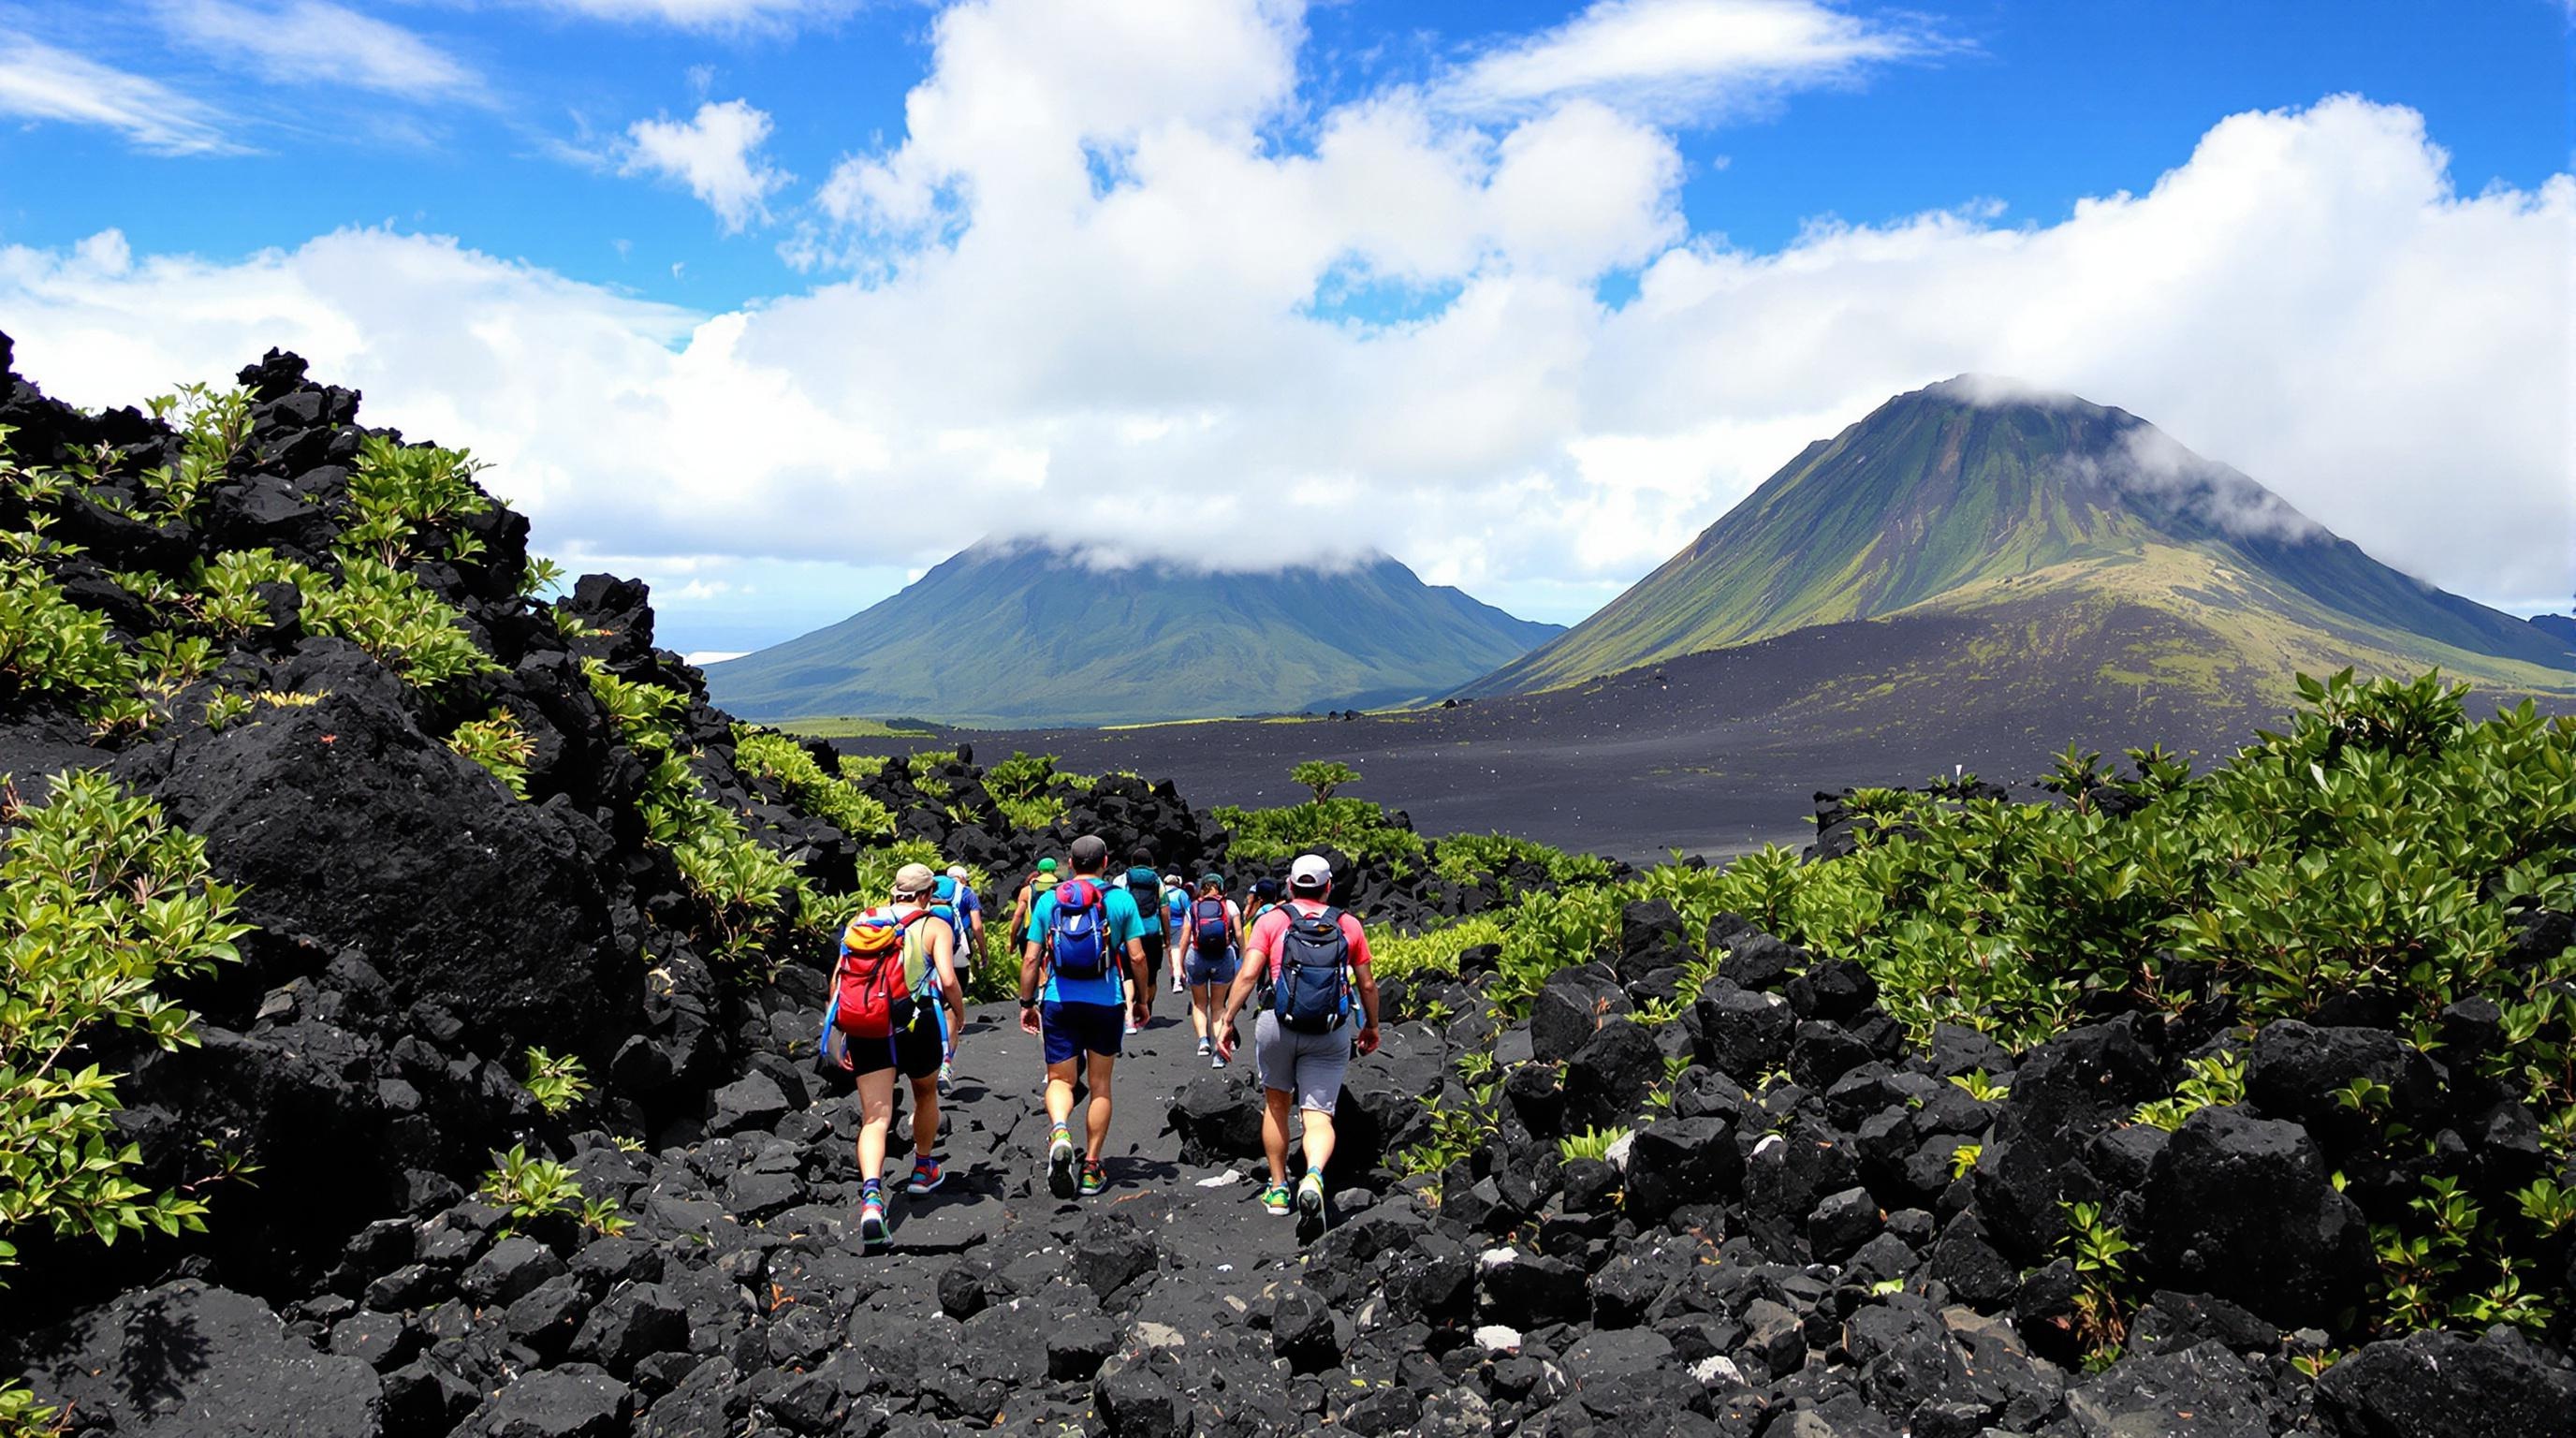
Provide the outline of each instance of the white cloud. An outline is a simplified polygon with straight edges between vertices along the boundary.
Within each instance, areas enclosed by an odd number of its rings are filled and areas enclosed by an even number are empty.
[[[1445,102],[1472,111],[1510,111],[1569,96],[1591,96],[1666,122],[1705,121],[1761,107],[1788,90],[1848,82],[1872,64],[1922,57],[1958,48],[1954,43],[1899,20],[1863,20],[1816,0],[1599,0],[1560,27],[1495,48],[1464,67],[1440,87]]]
[[[637,122],[628,129],[629,147],[620,168],[623,172],[656,174],[677,180],[716,212],[727,232],[739,232],[754,220],[768,220],[767,198],[792,181],[793,176],[771,164],[761,152],[773,128],[769,115],[741,100],[701,104],[692,120],[655,119]]]
[[[240,147],[224,137],[224,116],[212,106],[174,91],[152,79],[120,70],[19,34],[0,32],[0,116],[88,125],[117,131],[140,150],[177,155],[239,152]]]
[[[1474,127],[1401,90],[1303,118],[1284,142],[1301,34],[1292,9],[1191,5],[1159,32],[1143,6],[1106,6],[1089,38],[1052,3],[988,0],[949,12],[900,141],[852,160],[888,181],[811,238],[856,275],[717,316],[647,304],[430,237],[358,229],[236,263],[20,249],[0,251],[0,298],[26,374],[81,403],[124,402],[178,377],[222,374],[274,343],[302,349],[325,376],[366,387],[371,418],[475,449],[554,552],[640,569],[674,596],[703,579],[712,629],[678,642],[727,650],[783,636],[758,624],[842,574],[838,614],[986,532],[1061,534],[1143,555],[1169,546],[1256,564],[1378,547],[1473,592],[1566,620],[1659,562],[1790,456],[1898,392],[1966,370],[2011,375],[2133,410],[2391,562],[2481,598],[2552,597],[2576,588],[2576,400],[2566,322],[2576,179],[2460,195],[2414,112],[2349,99],[2225,119],[2147,193],[2103,195],[2046,224],[1974,207],[1863,226],[1819,225],[1776,253],[1746,253],[1679,230],[1669,136],[1584,98]],[[1613,311],[1595,297],[1602,270],[1641,264],[1637,298]],[[1135,522],[1158,499],[1189,523]]]
[[[323,0],[283,0],[279,3],[255,4],[229,0],[160,0],[156,7],[173,36],[219,64],[238,65],[280,84],[345,86],[414,99],[482,97],[482,82],[469,66],[408,29]]]

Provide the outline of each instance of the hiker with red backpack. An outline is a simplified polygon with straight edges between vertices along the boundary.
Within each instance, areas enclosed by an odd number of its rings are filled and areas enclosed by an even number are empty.
[[[890,903],[859,913],[845,928],[820,1050],[826,1063],[850,1075],[860,1100],[862,1124],[855,1144],[862,1185],[858,1224],[863,1249],[881,1249],[887,1242],[886,1203],[882,1181],[898,1071],[912,1083],[914,1158],[907,1191],[918,1196],[939,1187],[945,1176],[935,1155],[939,1121],[938,1076],[943,1058],[942,1029],[933,1012],[943,1009],[951,1022],[962,1020],[965,1000],[954,971],[954,931],[930,911],[935,877],[926,865],[903,865],[893,880]]]
[[[1331,869],[1321,857],[1307,853],[1291,865],[1289,901],[1260,917],[1248,935],[1243,966],[1231,989],[1215,1040],[1219,1057],[1230,1058],[1235,1045],[1233,1018],[1265,982],[1270,992],[1255,1022],[1256,1057],[1264,1092],[1263,1141],[1272,1179],[1259,1200],[1275,1216],[1290,1210],[1286,1157],[1290,1110],[1302,1110],[1305,1172],[1294,1193],[1298,1240],[1307,1244],[1321,1236],[1327,1224],[1324,1172],[1335,1146],[1334,1115],[1345,1071],[1354,1053],[1365,1056],[1380,1047],[1379,1003],[1365,931],[1356,918],[1329,905]],[[1363,1020],[1355,1034],[1349,1025],[1355,1007]]]
[[[1176,942],[1185,945],[1186,959],[1178,966],[1185,972],[1198,1055],[1211,1058],[1211,1067],[1224,1068],[1228,1060],[1213,1046],[1220,1004],[1238,975],[1243,933],[1240,906],[1224,896],[1222,875],[1211,873],[1202,878],[1197,895],[1172,912]]]
[[[1042,1036],[1050,1135],[1046,1165],[1049,1190],[1059,1200],[1098,1193],[1106,1186],[1101,1160],[1111,1120],[1111,1080],[1130,1020],[1140,1029],[1151,1017],[1155,993],[1146,973],[1140,915],[1126,885],[1105,880],[1108,846],[1097,835],[1075,839],[1069,854],[1073,875],[1036,897],[1025,934],[1019,991],[1022,1031]],[[1086,1082],[1090,1093],[1079,1173],[1069,1123],[1077,1078]]]

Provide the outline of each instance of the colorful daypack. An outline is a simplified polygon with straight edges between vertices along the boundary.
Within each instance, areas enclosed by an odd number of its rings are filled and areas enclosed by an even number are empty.
[[[1193,939],[1196,949],[1204,956],[1221,957],[1230,946],[1231,934],[1227,911],[1227,901],[1221,896],[1210,896],[1198,899],[1193,907]]]
[[[1105,898],[1097,880],[1079,877],[1058,884],[1054,890],[1054,906],[1047,929],[1045,949],[1052,975],[1060,979],[1086,980],[1106,977],[1110,967],[1110,946]]]
[[[926,909],[898,917],[887,909],[873,909],[856,916],[845,929],[835,974],[824,1039],[825,1054],[829,1056],[834,1032],[850,1039],[883,1040],[910,1028],[919,1017],[921,1008],[906,970],[906,939],[910,925],[929,916]]]
[[[1289,923],[1279,942],[1278,969],[1273,992],[1274,1011],[1282,1028],[1301,1033],[1325,1033],[1340,1027],[1349,1012],[1349,941],[1341,926],[1341,911],[1330,906],[1311,914],[1292,904],[1288,906]]]

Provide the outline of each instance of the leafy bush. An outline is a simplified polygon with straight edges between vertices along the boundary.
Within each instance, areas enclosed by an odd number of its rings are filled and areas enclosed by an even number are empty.
[[[419,585],[411,575],[368,556],[346,558],[339,586],[305,594],[304,621],[309,629],[349,640],[415,684],[429,689],[474,674],[498,672],[500,667],[462,627],[463,614]]]
[[[524,1085],[541,1109],[551,1115],[561,1115],[580,1102],[591,1090],[582,1060],[574,1055],[557,1056],[541,1048],[530,1048],[524,1056],[525,1070]]]
[[[505,1153],[493,1152],[494,1165],[481,1182],[477,1196],[508,1211],[511,1221],[501,1232],[506,1237],[521,1223],[556,1215],[573,1217],[586,1228],[605,1236],[619,1236],[632,1226],[614,1199],[588,1199],[571,1169],[559,1161],[529,1155],[522,1144]]]
[[[590,689],[608,714],[613,729],[648,765],[639,806],[650,840],[668,850],[690,890],[707,904],[714,923],[709,938],[720,957],[742,969],[779,930],[812,924],[824,907],[792,866],[750,837],[739,816],[706,798],[687,755],[681,751],[680,723],[687,710],[688,696],[663,686],[625,680],[593,658],[583,665]]]
[[[1389,823],[1382,807],[1362,799],[1329,799],[1279,808],[1252,810],[1220,805],[1212,813],[1233,832],[1232,855],[1236,864],[1254,867],[1283,865],[1301,853],[1333,847],[1361,862],[1386,859],[1400,875],[1421,871],[1426,859],[1426,845],[1418,835]]]
[[[1568,1163],[1581,1159],[1601,1160],[1606,1158],[1615,1145],[1629,1136],[1630,1131],[1627,1127],[1588,1128],[1580,1134],[1567,1136],[1559,1141],[1560,1156]]]
[[[373,435],[365,441],[347,488],[350,512],[336,545],[344,555],[369,557],[388,566],[401,565],[425,553],[425,532],[491,511],[492,502],[476,485],[474,476],[484,467],[465,451],[398,443]],[[480,552],[480,541],[460,531],[451,536],[444,558],[469,560]]]
[[[1497,834],[1462,834],[1440,838],[1433,843],[1434,870],[1452,883],[1467,884],[1491,879],[1507,868],[1528,864],[1545,870],[1549,882],[1558,886],[1607,883],[1613,870],[1609,861],[1594,855],[1575,855],[1526,838]]]
[[[2238,1104],[2245,1095],[2245,1065],[2239,1057],[2228,1052],[2186,1061],[2189,1076],[2178,1085],[2176,1096],[2140,1105],[2133,1114],[2134,1121],[2171,1132],[2178,1129],[2193,1114],[2206,1107]]]
[[[847,779],[827,773],[799,743],[785,735],[744,724],[735,725],[737,766],[776,782],[799,807],[860,840],[887,840],[894,836],[895,816],[879,801],[861,792]]]
[[[516,799],[527,799],[526,775],[536,747],[510,711],[496,707],[481,719],[464,721],[447,737],[448,748],[486,768]]]
[[[71,602],[58,587],[24,561],[0,561],[0,693],[39,694],[70,700],[94,715],[101,712],[105,701],[130,697],[141,677],[140,666],[111,636],[106,618]]]
[[[898,841],[886,846],[864,851],[856,863],[855,891],[862,904],[881,904],[890,892],[895,874],[906,864],[919,863],[944,873],[945,862],[935,845],[926,840],[915,838]]]
[[[1058,770],[1058,759],[1052,755],[1032,755],[1015,751],[1010,757],[989,767],[983,775],[984,786],[1005,818],[1018,830],[1039,830],[1049,828],[1066,812],[1067,804],[1059,782],[1065,778]]]
[[[117,1136],[115,1077],[83,1058],[86,1043],[106,1025],[133,1029],[164,1049],[194,1044],[193,1015],[154,991],[161,980],[201,974],[238,957],[233,941],[250,927],[231,921],[235,892],[209,877],[202,840],[173,827],[150,799],[125,794],[101,772],[58,775],[47,803],[30,808],[11,791],[0,817],[10,832],[0,850],[0,1235],[40,1221],[59,1234],[89,1234],[104,1242],[148,1226],[169,1234],[203,1228],[204,1203],[176,1192],[153,1193],[126,1175],[140,1154]],[[0,1265],[15,1249],[0,1238]]]

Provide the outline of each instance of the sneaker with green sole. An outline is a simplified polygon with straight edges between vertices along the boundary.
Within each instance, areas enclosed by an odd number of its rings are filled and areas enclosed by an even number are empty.
[[[1083,1165],[1079,1182],[1079,1192],[1084,1196],[1096,1195],[1105,1189],[1107,1182],[1104,1169],[1097,1161],[1086,1161]]]
[[[1297,1237],[1301,1244],[1312,1243],[1322,1235],[1327,1228],[1326,1199],[1324,1184],[1319,1173],[1309,1172],[1300,1181],[1296,1189]]]
[[[1274,1216],[1284,1216],[1290,1212],[1291,1206],[1290,1190],[1285,1184],[1273,1183],[1261,1190],[1259,1201],[1268,1213]]]
[[[1076,1152],[1068,1129],[1059,1127],[1053,1131],[1047,1162],[1048,1187],[1051,1194],[1058,1199],[1071,1199],[1076,1193]]]

